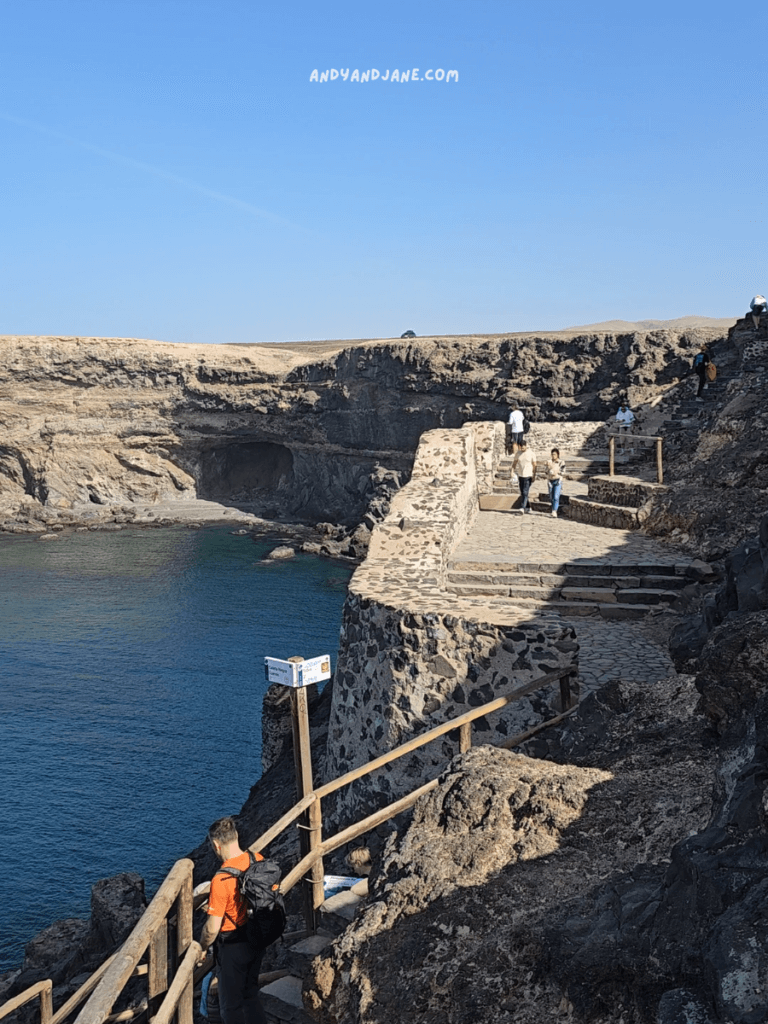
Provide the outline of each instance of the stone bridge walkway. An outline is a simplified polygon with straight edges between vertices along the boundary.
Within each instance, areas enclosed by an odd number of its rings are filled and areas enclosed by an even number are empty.
[[[504,606],[535,612],[536,617],[554,617],[573,626],[580,646],[582,695],[614,678],[653,683],[675,671],[667,647],[667,637],[677,615],[668,609],[683,586],[691,582],[687,575],[691,557],[680,550],[634,532],[551,518],[547,513],[480,512],[472,530],[453,552],[450,577],[459,581],[454,589],[467,600],[490,603],[497,612]],[[558,601],[547,599],[547,595],[566,596],[570,590],[575,599]],[[650,596],[666,595],[669,600],[652,601]],[[579,586],[563,588],[570,581]],[[612,593],[605,590],[612,583]]]

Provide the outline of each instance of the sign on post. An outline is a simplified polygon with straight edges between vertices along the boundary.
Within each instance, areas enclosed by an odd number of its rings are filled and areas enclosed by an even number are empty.
[[[325,655],[315,658],[297,662],[265,657],[265,678],[270,683],[276,683],[297,688],[320,682],[331,677],[331,662],[330,655]]]
[[[331,660],[329,654],[307,660],[297,657],[286,660],[265,657],[265,674],[268,682],[280,684],[293,688],[290,695],[294,756],[298,799],[305,797],[313,791],[313,786],[307,686],[331,678]],[[299,824],[300,851],[302,858],[322,844],[322,818],[320,801],[316,800],[303,814]],[[309,873],[310,887],[304,887],[304,908],[307,931],[313,935],[316,930],[316,912],[323,901],[323,864],[320,858],[315,861]]]

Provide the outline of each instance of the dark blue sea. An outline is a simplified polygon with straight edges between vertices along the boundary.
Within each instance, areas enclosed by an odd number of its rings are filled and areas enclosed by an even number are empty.
[[[91,884],[125,869],[142,874],[151,895],[174,861],[201,842],[212,819],[239,809],[261,773],[261,702],[265,687],[263,658],[331,654],[335,666],[342,606],[350,573],[345,566],[303,555],[268,565],[256,564],[277,542],[232,536],[225,527],[68,534],[48,543],[27,537],[0,536],[0,839],[3,851],[0,879],[0,972],[20,965],[24,943],[57,917],[88,917]]]

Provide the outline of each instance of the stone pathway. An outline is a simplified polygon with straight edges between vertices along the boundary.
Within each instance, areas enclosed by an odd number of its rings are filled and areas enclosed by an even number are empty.
[[[666,629],[659,629],[657,640],[650,638],[648,624],[640,625],[634,622],[611,623],[589,618],[577,618],[569,622],[574,628],[580,645],[579,658],[580,675],[582,686],[581,699],[611,679],[619,678],[630,681],[653,684],[675,672],[675,668],[667,650]],[[564,616],[559,616],[559,622],[570,621]]]
[[[660,543],[633,531],[607,528],[560,518],[554,519],[547,513],[533,513],[481,511],[468,535],[458,544],[450,560],[457,569],[492,564],[502,569],[509,565],[545,566],[555,563],[606,562],[615,565],[689,563],[691,557],[669,545]]]
[[[470,533],[457,547],[450,562],[457,570],[495,566],[501,571],[516,567],[522,572],[546,571],[554,565],[607,564],[613,566],[645,564],[653,566],[687,564],[691,557],[670,545],[657,542],[634,531],[611,529],[563,519],[552,519],[549,515],[535,512],[525,515],[515,512],[480,512]],[[667,638],[675,615],[663,610],[639,621],[607,621],[599,617],[574,614],[572,609],[543,604],[536,611],[537,618],[551,618],[574,627],[580,647],[579,656],[582,698],[611,679],[617,678],[653,684],[674,672],[674,665],[668,653]]]

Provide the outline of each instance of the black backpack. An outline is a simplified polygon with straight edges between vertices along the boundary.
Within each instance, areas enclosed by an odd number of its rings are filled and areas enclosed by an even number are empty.
[[[218,873],[227,873],[237,879],[239,891],[246,901],[248,917],[247,926],[248,937],[252,945],[263,949],[281,937],[285,929],[286,917],[283,899],[279,889],[281,874],[278,864],[271,860],[257,860],[249,849],[250,865],[244,871],[233,867],[221,867]]]
[[[526,434],[530,431],[531,425],[528,419],[524,417],[523,420],[523,433]]]

